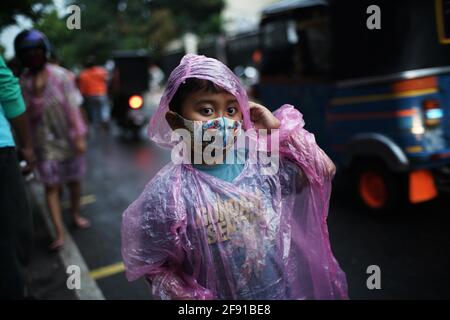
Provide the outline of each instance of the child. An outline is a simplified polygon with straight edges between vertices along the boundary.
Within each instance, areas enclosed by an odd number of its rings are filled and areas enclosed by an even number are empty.
[[[64,243],[64,232],[59,193],[62,185],[67,184],[70,190],[72,219],[75,225],[80,228],[89,228],[90,222],[80,214],[81,180],[86,170],[85,159],[86,143],[85,138],[87,129],[80,112],[81,96],[75,85],[75,77],[70,71],[48,62],[50,47],[47,37],[42,33],[34,29],[24,31],[18,34],[14,43],[16,54],[27,69],[21,77],[22,92],[27,106],[33,137],[33,145],[37,160],[37,174],[39,181],[45,185],[45,194],[48,206],[56,232],[56,240],[49,245],[52,250],[60,249]]]
[[[122,250],[128,281],[144,277],[152,287],[153,297],[162,299],[347,299],[346,279],[330,249],[326,222],[332,178],[335,170],[333,163],[316,144],[313,135],[304,130],[301,114],[291,106],[285,105],[273,114],[263,106],[249,103],[244,89],[235,75],[219,61],[201,56],[187,54],[171,75],[158,110],[150,121],[149,132],[151,139],[162,147],[170,148],[175,145],[171,138],[172,130],[184,128],[192,132],[198,123],[204,132],[212,127],[224,133],[224,142],[227,143],[241,133],[256,129],[279,130],[279,166],[276,174],[263,174],[262,165],[244,158],[245,162],[214,164],[199,163],[168,164],[152,179],[138,199],[124,212],[122,224]],[[233,129],[230,136],[225,129]]]

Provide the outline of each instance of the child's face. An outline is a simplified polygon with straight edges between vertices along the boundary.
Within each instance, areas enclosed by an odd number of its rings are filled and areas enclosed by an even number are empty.
[[[227,92],[213,93],[203,90],[202,91],[198,91],[191,94],[185,99],[181,106],[180,115],[188,120],[199,121],[205,121],[220,117],[226,117],[234,120],[241,121],[242,119],[242,114],[237,99],[231,94]]]

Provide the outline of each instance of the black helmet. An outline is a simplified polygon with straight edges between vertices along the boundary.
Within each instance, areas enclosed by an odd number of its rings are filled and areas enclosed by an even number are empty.
[[[51,52],[51,48],[50,43],[46,35],[39,31],[35,29],[25,30],[19,33],[16,37],[14,41],[14,47],[16,56],[20,57],[19,53],[25,49],[34,48],[40,48],[44,49],[45,54],[48,60],[48,58]]]

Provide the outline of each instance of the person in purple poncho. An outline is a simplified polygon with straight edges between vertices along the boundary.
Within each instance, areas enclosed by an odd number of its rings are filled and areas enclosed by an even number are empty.
[[[305,130],[302,115],[290,105],[284,105],[273,113],[263,106],[248,101],[245,90],[235,75],[223,63],[211,58],[188,53],[171,74],[158,109],[149,123],[148,132],[151,139],[161,147],[172,149],[172,161],[157,173],[140,195],[123,213],[122,226],[122,252],[128,280],[132,281],[142,277],[149,283],[154,299],[348,299],[346,277],[331,251],[326,223],[332,179],[335,173],[334,164],[317,145],[313,135]],[[245,144],[238,144],[242,136],[247,139]],[[274,165],[275,170],[267,170],[267,164]],[[268,158],[273,157],[271,162],[261,161]],[[259,140],[268,133],[267,140]]]
[[[58,249],[64,245],[64,232],[59,193],[62,185],[67,184],[70,190],[72,219],[75,225],[80,228],[89,228],[90,222],[80,214],[81,181],[86,169],[85,158],[87,128],[82,116],[80,109],[82,98],[75,84],[75,76],[69,71],[56,65],[47,63],[50,52],[50,45],[46,36],[37,30],[25,30],[17,35],[14,42],[16,55],[27,69],[21,76],[21,85],[29,116],[34,150],[37,158],[37,178],[44,184],[47,203],[56,232],[56,238],[49,248]]]

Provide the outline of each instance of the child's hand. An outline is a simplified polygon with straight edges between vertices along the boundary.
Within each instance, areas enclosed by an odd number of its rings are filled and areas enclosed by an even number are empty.
[[[214,298],[214,296],[212,292],[198,284],[193,278],[188,285],[187,283],[177,275],[171,272],[163,272],[147,278],[150,282],[152,286],[152,294],[163,299],[184,300],[210,300]]]
[[[281,125],[279,120],[265,107],[259,104],[253,102],[249,102],[250,110],[250,115],[251,121],[253,121],[255,125],[256,129],[278,129]]]
[[[77,154],[83,154],[86,152],[87,148],[86,144],[86,140],[84,136],[80,136],[75,139],[75,143],[74,143]]]

